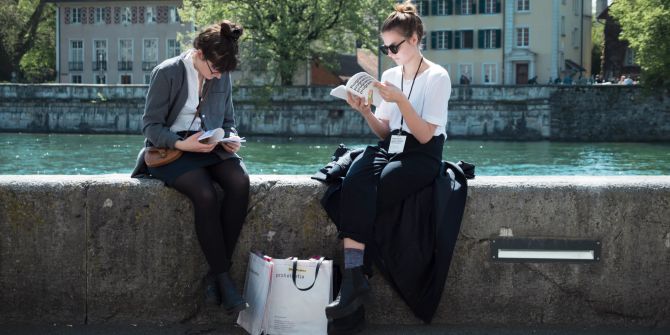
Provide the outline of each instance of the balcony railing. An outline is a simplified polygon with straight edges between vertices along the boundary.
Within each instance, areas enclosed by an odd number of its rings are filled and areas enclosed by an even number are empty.
[[[94,71],[101,71],[99,70],[106,71],[107,69],[107,61],[96,61],[92,63],[93,72]]]
[[[69,71],[83,71],[83,62],[69,62]]]
[[[156,61],[143,61],[142,64],[142,70],[145,71],[150,71],[158,65],[158,62]]]
[[[118,64],[118,70],[121,71],[132,71],[133,67],[133,62],[131,61],[119,61]]]

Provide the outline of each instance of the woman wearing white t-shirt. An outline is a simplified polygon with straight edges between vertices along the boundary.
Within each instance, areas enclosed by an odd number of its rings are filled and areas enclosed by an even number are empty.
[[[369,146],[352,164],[342,184],[340,203],[339,237],[343,239],[345,267],[341,291],[336,300],[325,309],[329,320],[348,319],[354,323],[363,323],[362,318],[356,317],[370,289],[363,271],[363,259],[366,241],[371,238],[373,225],[378,212],[397,205],[408,196],[431,184],[438,175],[446,135],[447,111],[451,88],[449,75],[444,68],[424,58],[420,49],[420,41],[424,34],[423,25],[411,2],[395,5],[395,9],[384,22],[381,36],[385,45],[380,46],[381,51],[395,61],[398,66],[384,72],[380,83],[376,84],[384,100],[374,113],[364,100],[349,94],[347,102],[363,116],[374,133],[382,140],[378,146]],[[347,325],[349,331],[361,329],[355,325]]]

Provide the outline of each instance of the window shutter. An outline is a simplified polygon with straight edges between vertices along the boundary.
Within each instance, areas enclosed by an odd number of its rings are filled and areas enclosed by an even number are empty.
[[[496,35],[495,46],[497,48],[501,48],[501,29],[499,29],[496,31]]]
[[[501,13],[501,2],[500,0],[496,0],[495,9],[495,13]]]
[[[485,13],[485,0],[479,0],[479,13],[481,14]],[[473,9],[473,14],[475,14],[474,10],[474,6]]]
[[[472,7],[471,10],[471,14],[476,14],[477,6],[475,1],[472,1],[471,6]],[[483,9],[482,10],[483,12]]]
[[[451,31],[447,31],[445,32],[446,36],[446,46],[444,46],[448,49],[452,49],[453,47],[453,32]]]
[[[478,30],[478,48],[482,49],[484,48],[485,30]]]
[[[451,0],[447,0],[447,15],[453,15],[453,2]]]
[[[438,0],[432,0],[431,2],[430,0],[431,8],[431,14],[434,15],[438,15]]]
[[[433,31],[430,33],[431,37],[431,49],[436,49],[437,47],[437,32],[435,31]]]
[[[462,0],[455,0],[455,15],[461,15],[461,8]]]

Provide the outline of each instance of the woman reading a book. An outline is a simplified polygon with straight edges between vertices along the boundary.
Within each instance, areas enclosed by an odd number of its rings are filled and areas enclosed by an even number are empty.
[[[339,237],[343,239],[345,268],[341,289],[337,299],[326,308],[326,314],[329,320],[347,320],[351,323],[363,322],[363,318],[354,316],[360,313],[364,299],[371,291],[363,269],[363,262],[366,243],[371,240],[373,226],[377,214],[399,205],[403,199],[431,184],[438,175],[446,133],[448,101],[451,91],[450,77],[443,67],[424,58],[420,48],[420,42],[424,34],[422,22],[411,2],[396,5],[394,10],[383,23],[381,36],[384,43],[379,49],[399,65],[384,72],[380,82],[374,83],[384,101],[373,112],[365,100],[349,93],[347,102],[362,115],[373,132],[382,140],[378,146],[370,146],[354,160],[342,183],[340,199]],[[350,323],[342,333],[361,328]],[[398,251],[402,252],[403,245],[397,245]]]
[[[147,147],[179,149],[182,153],[178,160],[156,167],[146,167],[142,152],[133,176],[143,173],[158,179],[187,196],[192,202],[195,218],[195,229],[202,250],[211,270],[204,278],[205,302],[219,304],[230,314],[246,308],[247,304],[233,284],[229,275],[232,255],[247,212],[249,189],[249,178],[245,165],[236,153],[240,148],[234,120],[230,71],[234,70],[238,62],[238,39],[243,32],[243,28],[227,20],[206,28],[194,39],[193,48],[176,57],[164,61],[153,70],[146,99],[143,127]],[[222,128],[228,138],[226,142],[202,143],[198,139],[205,130],[212,130]],[[224,191],[225,197],[221,206],[213,183],[218,183]]]

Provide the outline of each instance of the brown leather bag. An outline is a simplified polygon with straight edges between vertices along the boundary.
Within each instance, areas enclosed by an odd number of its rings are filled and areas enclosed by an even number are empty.
[[[166,148],[161,148],[150,146],[145,148],[144,157],[145,162],[148,167],[159,167],[170,163],[176,160],[182,156],[183,153],[184,152],[178,149]],[[189,126],[190,129],[196,119],[200,114],[200,107],[209,90],[209,86],[208,86],[196,109],[193,120]],[[186,137],[190,134],[190,130],[189,131]]]

